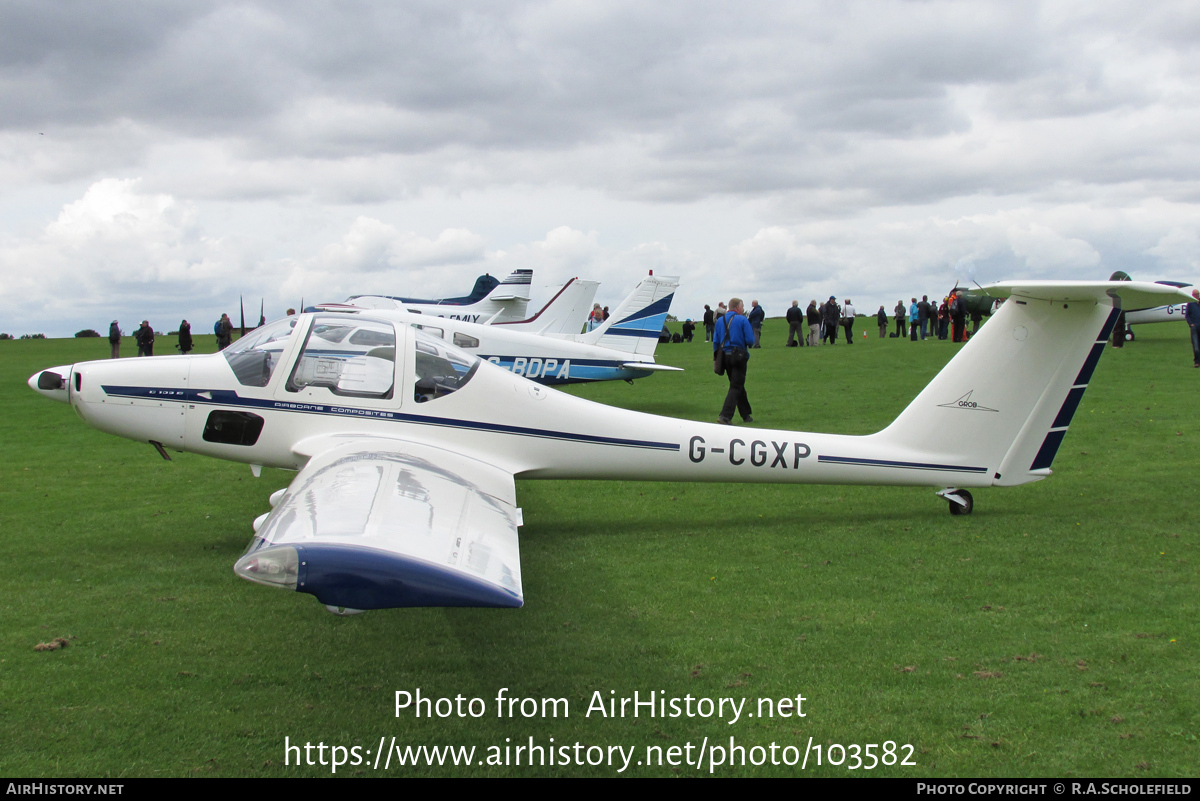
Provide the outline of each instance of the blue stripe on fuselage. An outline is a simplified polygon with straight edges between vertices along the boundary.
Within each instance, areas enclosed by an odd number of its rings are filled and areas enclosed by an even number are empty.
[[[108,396],[117,397],[162,400],[199,405],[249,408],[340,417],[391,420],[416,424],[507,434],[537,438],[657,450],[680,451],[680,444],[572,433],[535,428],[405,413],[390,410],[370,409],[338,404],[241,397],[236,391],[102,385],[103,390]]]

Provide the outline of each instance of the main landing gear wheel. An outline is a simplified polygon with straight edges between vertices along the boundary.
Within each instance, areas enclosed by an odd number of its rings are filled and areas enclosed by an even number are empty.
[[[971,493],[966,490],[956,490],[948,493],[944,496],[949,503],[949,510],[951,515],[955,516],[966,515],[970,515],[973,510],[973,499]]]

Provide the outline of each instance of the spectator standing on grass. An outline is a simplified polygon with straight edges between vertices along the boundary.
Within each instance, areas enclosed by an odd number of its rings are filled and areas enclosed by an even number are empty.
[[[227,314],[223,314],[215,327],[215,331],[217,338],[218,350],[223,350],[232,344],[232,333],[233,329],[232,324]]]
[[[807,344],[810,346],[817,346],[820,342],[820,331],[821,315],[815,299],[810,301],[806,314],[806,318],[809,331]]]
[[[109,334],[109,340],[111,348],[111,358],[115,359],[119,358],[120,352],[121,333],[118,321],[114,320],[110,325]]]
[[[1193,289],[1192,294],[1195,301],[1185,304],[1184,316],[1189,326],[1194,359],[1194,367],[1200,368],[1200,289]]]
[[[791,307],[786,311],[786,319],[789,325],[789,333],[786,345],[788,347],[802,346],[804,343],[804,324],[805,316],[803,311],[798,308],[798,300],[793,300]]]
[[[952,326],[952,338],[954,342],[958,343],[966,341],[965,323],[966,319],[965,300],[962,295],[956,291],[951,296],[949,304]]]
[[[189,353],[193,348],[193,342],[190,325],[185,318],[180,325],[178,335],[178,348],[184,356]]]
[[[907,312],[902,300],[898,300],[897,305],[894,310],[896,326],[896,337],[903,338],[907,332]]]
[[[705,304],[704,308],[703,323],[705,331],[706,342],[711,342],[713,335],[715,320],[715,314],[709,305]]]
[[[845,305],[842,310],[842,318],[841,323],[844,327],[847,344],[854,344],[852,329],[855,321],[856,311],[852,305],[851,300],[847,297]]]
[[[153,356],[154,332],[145,319],[142,324],[135,333],[135,340],[138,346],[138,356]]]
[[[765,319],[765,312],[759,304],[757,300],[752,300],[752,308],[747,318],[750,324],[754,334],[754,339],[753,348],[760,348],[761,334],[763,323]]]
[[[603,312],[600,304],[596,303],[588,317],[587,324],[587,331],[590,332],[594,330],[602,324],[603,320]]]
[[[918,325],[919,311],[916,297],[912,297],[909,311],[910,341],[918,341]]]
[[[887,315],[883,305],[881,305],[876,316],[879,329],[879,338],[885,338],[888,325]]]
[[[828,340],[829,344],[836,344],[837,338],[837,331],[839,326],[841,315],[841,311],[836,301],[836,297],[831,296],[824,306],[823,319],[823,341]]]

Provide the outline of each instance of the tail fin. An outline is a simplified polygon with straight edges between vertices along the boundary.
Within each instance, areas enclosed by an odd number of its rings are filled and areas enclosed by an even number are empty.
[[[531,286],[533,273],[533,269],[518,269],[513,272],[490,292],[486,296],[489,300],[498,301],[529,301],[531,294]]]
[[[980,473],[981,485],[1016,485],[1049,476],[1050,467],[1084,393],[1122,307],[1176,302],[1185,293],[1172,287],[1140,282],[1024,282],[997,283],[984,289],[995,297],[1008,297],[1004,304],[889,427],[868,438],[872,444],[933,468],[950,461],[973,466],[969,470]]]
[[[602,346],[643,356],[652,356],[654,352],[679,281],[677,277],[659,277],[651,275],[643,279],[634,290],[599,328],[575,338],[581,343]]]
[[[571,278],[542,309],[526,320],[502,322],[494,324],[508,326],[510,330],[515,330],[545,335],[560,334],[577,335],[585,323],[596,293],[598,282]]]

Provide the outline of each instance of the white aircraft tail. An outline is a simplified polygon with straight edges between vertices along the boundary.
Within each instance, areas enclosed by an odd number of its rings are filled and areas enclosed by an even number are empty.
[[[533,269],[518,269],[513,272],[489,293],[486,298],[493,301],[520,301],[529,302],[531,295],[531,286],[533,273]]]
[[[677,277],[659,277],[651,275],[643,279],[634,290],[618,307],[602,325],[590,332],[577,336],[576,340],[585,344],[597,345],[643,356],[652,356],[655,350],[679,281]]]
[[[1184,294],[1174,287],[1138,282],[1024,282],[997,283],[984,289],[995,297],[1008,297],[1004,304],[889,427],[865,439],[865,449],[893,457],[889,459],[852,459],[857,463],[962,472],[963,468],[979,474],[979,485],[1016,485],[1049,476],[1050,467],[1081,400],[1121,308],[1160,304]]]
[[[577,278],[571,278],[546,304],[543,308],[526,320],[503,322],[495,324],[507,326],[509,330],[513,330],[544,335],[563,334],[575,335],[580,332],[590,311],[599,283],[594,281],[582,281]]]

